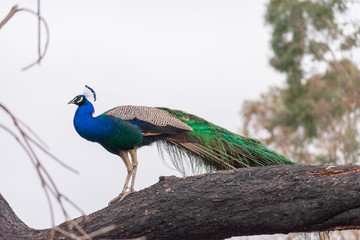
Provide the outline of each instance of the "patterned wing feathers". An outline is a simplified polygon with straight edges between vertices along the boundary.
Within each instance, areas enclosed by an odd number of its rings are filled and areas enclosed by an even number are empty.
[[[116,107],[110,110],[105,113],[106,115],[111,116],[125,120],[132,120],[137,119],[141,121],[149,123],[153,125],[164,127],[169,126],[173,127],[187,131],[192,131],[192,128],[185,123],[175,117],[171,115],[166,111],[156,108],[152,107],[140,106],[124,105],[126,106],[122,106]]]

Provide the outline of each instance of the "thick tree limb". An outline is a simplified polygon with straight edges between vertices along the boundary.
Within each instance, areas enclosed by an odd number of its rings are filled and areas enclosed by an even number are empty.
[[[149,239],[220,239],[233,236],[315,231],[353,229],[360,229],[360,166],[351,165],[343,166],[321,166],[284,165],[276,166],[251,168],[217,172],[184,178],[168,177],[162,177],[158,183],[150,187],[128,196],[122,202],[114,204],[89,215],[88,220],[82,219],[76,220],[87,233],[93,232],[104,227],[115,224],[117,228],[94,239],[116,239],[133,238],[145,236]],[[50,230],[34,230],[29,228],[15,216],[8,204],[0,195],[0,239],[49,239]],[[64,239],[60,233],[56,233],[55,239]],[[57,227],[68,230],[65,223]]]

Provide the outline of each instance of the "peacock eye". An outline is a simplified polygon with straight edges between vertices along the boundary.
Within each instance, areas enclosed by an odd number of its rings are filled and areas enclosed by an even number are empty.
[[[79,103],[83,101],[83,97],[82,96],[79,96],[75,99],[75,103]]]
[[[183,119],[186,121],[190,120],[189,119],[189,117],[185,116],[183,116]]]

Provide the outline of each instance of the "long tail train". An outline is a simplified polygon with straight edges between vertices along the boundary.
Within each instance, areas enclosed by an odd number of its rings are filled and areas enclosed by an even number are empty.
[[[160,108],[187,124],[193,129],[193,131],[175,135],[170,135],[164,138],[164,140],[158,142],[158,148],[168,153],[176,166],[179,170],[184,171],[183,166],[183,161],[184,157],[190,158],[191,168],[196,169],[200,166],[204,167],[208,170],[226,170],[244,167],[261,166],[281,164],[295,164],[290,159],[283,155],[267,148],[259,140],[239,135],[218,126],[201,118],[191,114],[186,113],[182,111],[164,108]]]

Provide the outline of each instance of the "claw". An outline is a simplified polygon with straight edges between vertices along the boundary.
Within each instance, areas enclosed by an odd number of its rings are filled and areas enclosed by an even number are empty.
[[[109,207],[112,203],[113,204],[117,202],[120,202],[127,196],[134,192],[135,191],[126,191],[128,192],[121,193],[116,197],[109,202],[108,205]]]

